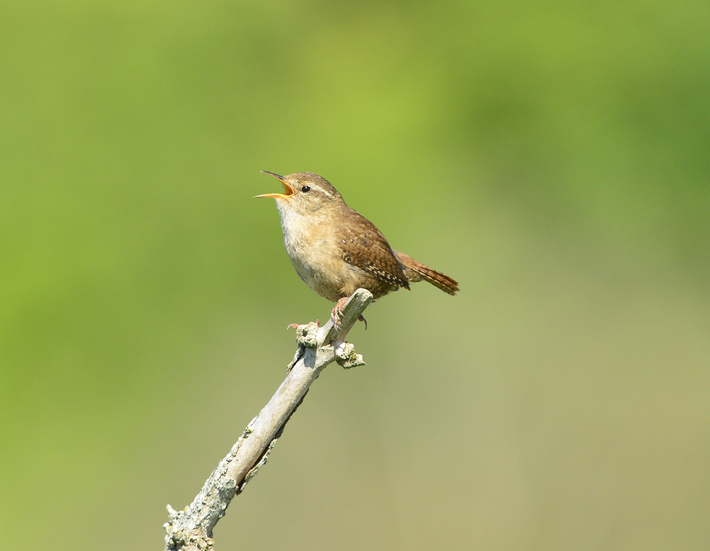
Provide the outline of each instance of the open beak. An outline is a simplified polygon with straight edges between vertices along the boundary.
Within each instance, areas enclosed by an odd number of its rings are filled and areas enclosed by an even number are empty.
[[[266,171],[261,172],[272,175],[276,178],[282,183],[284,187],[285,193],[281,194],[274,193],[268,194],[258,195],[253,198],[262,198],[269,197],[277,199],[286,199],[294,195],[294,189],[290,185],[286,183],[284,177],[274,173]]]

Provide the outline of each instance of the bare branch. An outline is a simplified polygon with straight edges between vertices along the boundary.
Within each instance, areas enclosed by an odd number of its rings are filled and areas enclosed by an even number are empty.
[[[296,355],[288,368],[288,375],[269,402],[249,424],[242,435],[211,475],[192,503],[182,511],[176,511],[168,504],[169,522],[164,525],[166,532],[166,550],[212,551],[213,547],[212,533],[215,525],[224,514],[232,498],[243,491],[246,484],[266,461],[289,419],[303,400],[311,385],[327,365],[334,361],[346,368],[364,364],[360,355],[355,354],[353,345],[342,340],[373,299],[372,294],[364,289],[358,289],[345,304],[337,327],[331,319],[323,328],[312,322],[296,327],[298,348]]]

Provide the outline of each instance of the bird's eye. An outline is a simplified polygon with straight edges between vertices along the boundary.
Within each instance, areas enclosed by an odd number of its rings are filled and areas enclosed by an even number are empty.
[[[303,186],[302,191],[303,193],[307,192],[311,190],[311,187],[306,185],[307,186]]]

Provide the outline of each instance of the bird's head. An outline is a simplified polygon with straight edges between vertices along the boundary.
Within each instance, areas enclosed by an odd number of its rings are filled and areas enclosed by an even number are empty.
[[[323,209],[331,209],[340,207],[344,205],[343,199],[339,192],[325,179],[318,174],[306,172],[295,173],[285,176],[266,171],[261,171],[276,178],[284,185],[284,193],[274,193],[259,195],[254,198],[272,197],[276,200],[279,211],[305,215],[311,214]]]

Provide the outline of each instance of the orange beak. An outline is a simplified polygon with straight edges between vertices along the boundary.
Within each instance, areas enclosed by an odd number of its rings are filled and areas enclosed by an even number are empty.
[[[277,194],[277,193],[258,195],[253,198],[262,198],[269,197],[277,199],[287,199],[294,195],[294,189],[290,185],[285,182],[284,177],[271,172],[265,171],[261,172],[272,175],[276,178],[283,184],[285,192],[284,194]]]

